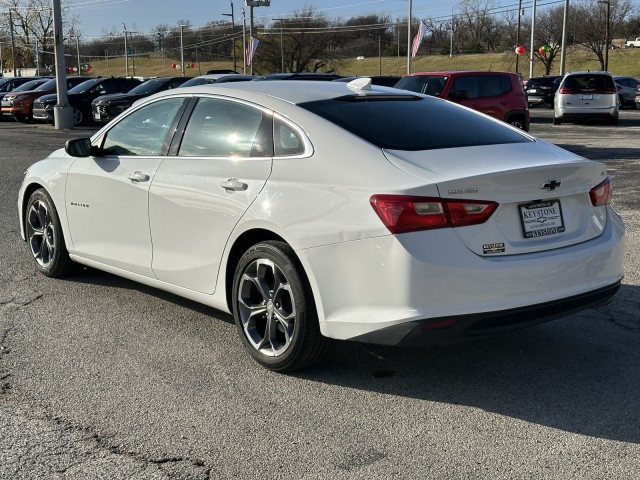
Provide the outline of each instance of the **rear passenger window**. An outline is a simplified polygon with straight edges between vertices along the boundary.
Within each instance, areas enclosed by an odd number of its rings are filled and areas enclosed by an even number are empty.
[[[271,118],[258,109],[244,104],[224,100],[208,98],[203,98],[198,101],[188,122],[180,147],[178,155],[185,156],[237,157],[241,158],[271,156],[273,151],[272,141]]]
[[[305,146],[303,141],[299,134],[291,127],[279,119],[276,119],[274,125],[274,144],[275,156],[289,156],[300,155],[305,152]]]
[[[478,81],[478,76],[468,75],[470,76],[463,76],[455,79],[453,85],[452,91],[460,98],[475,98],[479,96]]]
[[[479,96],[484,97],[499,96],[504,94],[511,90],[511,83],[509,77],[502,75],[484,75],[479,77]]]

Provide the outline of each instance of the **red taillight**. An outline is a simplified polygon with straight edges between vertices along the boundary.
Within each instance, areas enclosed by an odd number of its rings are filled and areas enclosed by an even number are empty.
[[[559,91],[560,94],[573,94],[577,93],[577,91],[576,89],[568,88],[560,88]]]
[[[611,177],[607,176],[604,181],[599,184],[591,189],[589,193],[592,205],[595,206],[602,206],[610,203],[612,192],[612,188]]]
[[[393,195],[373,195],[370,199],[371,205],[389,231],[394,234],[431,229],[466,226],[484,223],[493,213],[499,204],[494,202],[471,200],[458,200],[444,199],[437,197],[424,197]]]

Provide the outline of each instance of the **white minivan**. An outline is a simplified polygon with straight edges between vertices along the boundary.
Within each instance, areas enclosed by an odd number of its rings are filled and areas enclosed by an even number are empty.
[[[587,119],[603,119],[613,125],[618,124],[619,104],[616,86],[613,78],[610,73],[603,71],[579,71],[567,73],[562,80],[554,99],[554,113],[553,122],[555,126],[567,121],[573,121]]]

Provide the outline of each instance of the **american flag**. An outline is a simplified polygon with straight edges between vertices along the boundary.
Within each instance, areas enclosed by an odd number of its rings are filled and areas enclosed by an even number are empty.
[[[259,39],[252,37],[250,37],[248,43],[246,53],[246,65],[248,66],[252,64],[252,60],[259,43]]]
[[[419,47],[423,39],[427,33],[427,25],[421,20],[418,31],[412,43],[411,54],[411,58],[414,58],[416,55]]]

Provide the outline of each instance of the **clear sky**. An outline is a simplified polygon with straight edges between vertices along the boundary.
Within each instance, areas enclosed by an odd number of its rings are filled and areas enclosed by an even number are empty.
[[[241,24],[241,16],[240,9],[246,5],[244,0],[69,0],[70,11],[80,19],[80,29],[86,38],[100,37],[103,33],[113,30],[121,31],[123,22],[129,31],[148,33],[157,25],[164,24],[175,26],[181,20],[188,20],[195,28],[212,21],[229,21],[230,17],[223,16],[224,13],[231,13],[231,1],[232,1],[237,26]],[[410,0],[271,0],[271,7],[254,7],[254,18],[268,23],[272,18],[287,17],[306,6],[311,6],[319,13],[331,18],[335,17],[346,18],[369,13],[388,14],[393,18],[407,18]],[[413,15],[418,18],[445,16],[450,14],[452,6],[457,0],[412,0]],[[249,15],[249,8],[245,8],[247,19]]]

